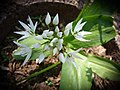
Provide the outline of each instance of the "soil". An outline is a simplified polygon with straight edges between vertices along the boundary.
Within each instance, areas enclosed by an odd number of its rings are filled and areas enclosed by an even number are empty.
[[[12,33],[9,33],[9,34],[4,40],[0,46],[0,68],[0,90],[59,90],[60,81],[61,65],[62,64],[60,64],[54,68],[33,78],[25,82],[19,83],[17,82],[23,78],[28,76],[37,71],[39,71],[57,62],[58,60],[54,57],[46,59],[44,63],[42,63],[39,65],[34,61],[30,61],[23,67],[21,67],[21,65],[23,61],[20,61],[13,59],[12,54],[12,52],[16,47],[13,43],[12,41],[17,39],[17,37],[19,37]],[[109,42],[102,46],[98,46],[87,49],[85,49],[86,53],[92,53],[96,55],[111,59],[112,60],[120,64],[120,38],[119,34],[120,26],[119,28],[120,22],[120,17],[119,12],[118,12],[115,17],[115,22],[117,29],[117,34],[115,38]],[[93,83],[92,90],[119,90],[120,88],[120,82],[111,81],[102,79],[96,75],[93,81]],[[19,3],[24,4],[29,2],[30,3],[36,0],[28,0],[30,1],[24,0],[16,0],[16,2],[13,0],[13,2],[12,3],[8,0],[9,1],[8,3],[1,6],[0,8],[0,12],[4,12],[4,10],[1,10],[4,7],[12,4],[12,5],[14,6],[10,8],[13,8],[17,6],[14,4],[13,3]],[[75,1],[76,1],[79,8],[79,2],[78,4],[77,0],[72,0]],[[68,0],[62,0],[65,1],[70,1]],[[3,17],[1,14],[0,16]],[[9,14],[9,13],[10,12],[6,13]],[[59,1],[61,0],[57,0]],[[83,3],[82,1],[81,3]]]

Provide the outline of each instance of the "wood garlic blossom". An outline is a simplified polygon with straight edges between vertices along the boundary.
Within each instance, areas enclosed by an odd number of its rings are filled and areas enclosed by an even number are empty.
[[[75,39],[79,40],[80,41],[90,41],[83,38],[86,36],[84,35],[91,34],[91,32],[83,31],[82,29],[86,22],[83,22],[82,24],[82,19],[80,19],[73,30],[72,31],[72,26],[73,22],[68,23],[65,27],[64,30],[60,30],[59,25],[59,16],[57,13],[53,19],[52,21],[52,19],[49,13],[50,12],[48,12],[45,19],[45,25],[49,26],[48,27],[48,29],[44,30],[43,31],[41,34],[37,34],[35,33],[37,26],[37,21],[34,25],[30,17],[31,16],[28,16],[28,20],[29,24],[26,24],[20,21],[19,22],[23,27],[26,30],[24,31],[14,32],[17,34],[23,35],[22,36],[22,37],[18,39],[17,43],[15,40],[14,42],[20,49],[21,50],[15,53],[15,54],[23,56],[22,55],[26,56],[25,57],[25,59],[22,65],[25,65],[28,60],[32,57],[32,50],[37,49],[35,50],[40,50],[39,53],[39,54],[36,58],[36,63],[40,63],[39,64],[44,61],[45,58],[49,56],[45,54],[45,53],[49,51],[51,55],[58,55],[58,59],[63,63],[71,61],[75,67],[75,64],[74,59],[77,58],[82,59],[76,54],[82,49],[79,49],[73,52],[68,52],[66,49],[70,47],[66,47],[65,43],[64,42],[64,37],[66,36],[73,35]],[[36,42],[31,45],[33,46],[27,46],[20,43],[18,42],[24,40],[29,37],[32,36],[35,40],[29,43]],[[51,24],[53,25],[52,29],[50,28]]]

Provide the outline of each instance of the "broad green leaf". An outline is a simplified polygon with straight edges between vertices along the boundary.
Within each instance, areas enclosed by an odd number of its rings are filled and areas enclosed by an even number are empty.
[[[60,85],[60,90],[90,90],[92,83],[91,84],[92,80],[92,73],[91,69],[89,69],[85,66],[85,62],[84,62],[81,60],[77,59],[75,60],[77,68],[72,64],[72,62],[69,63],[69,65],[66,61],[62,66],[62,71]]]
[[[115,81],[120,80],[120,65],[117,64],[112,61],[99,57],[90,55],[88,55],[88,60],[87,58],[88,66],[89,67],[90,67],[94,73],[95,73],[101,77],[105,79],[113,80],[117,80]]]
[[[29,47],[33,47],[31,46],[37,43],[43,44],[44,43],[48,41],[43,39],[44,40],[36,40],[35,36],[31,36],[27,38],[20,41],[18,42],[25,45]]]
[[[82,17],[84,22],[85,21],[87,22],[83,28],[83,30],[92,32],[92,34],[90,35],[86,35],[85,39],[90,40],[92,41],[89,42],[82,42],[77,40],[73,37],[71,36],[65,39],[65,42],[68,43],[69,46],[72,47],[76,48],[81,47],[90,47],[100,45],[105,43],[109,41],[113,38],[115,37],[115,29],[113,27],[113,20],[112,16],[113,10],[109,8],[108,9],[109,5],[107,6],[108,5],[102,2],[104,1],[99,0],[95,0],[91,5],[87,5],[87,7],[83,9],[85,10],[81,12],[83,13],[80,12],[80,13],[75,21],[74,20],[73,26],[74,28],[76,24]]]
[[[108,3],[111,1],[99,0],[94,0],[94,2],[90,4],[90,0],[86,0],[89,2],[85,3],[85,5],[82,10],[82,11],[78,16],[76,20],[75,19],[76,22],[81,18],[89,16],[91,16],[95,15],[93,16],[98,15],[110,15],[110,16],[114,13],[115,9],[115,6],[113,5],[109,5],[112,3]]]
[[[83,17],[83,20],[86,21],[87,21],[87,22],[83,28],[83,30],[90,31],[91,31],[92,28],[97,24],[102,26],[103,27],[104,25],[104,28],[111,27],[113,26],[113,20],[112,16],[106,15],[100,15],[102,14],[94,15],[95,14],[92,15]]]
[[[37,49],[32,49],[32,54],[30,58],[30,60],[34,60],[38,58],[40,54],[43,50],[40,48],[35,48]],[[12,55],[13,55],[13,57],[17,60],[24,60],[26,56],[24,57],[23,57],[20,55],[15,55],[15,53],[20,51],[20,48],[19,48],[15,50]],[[45,58],[46,57],[50,55],[50,51],[46,50],[48,51],[44,51]]]
[[[115,32],[113,28],[111,27],[104,28],[104,26],[100,28],[102,28],[102,32],[100,33],[99,29],[98,31],[99,25],[95,25],[91,30],[92,34],[90,34],[85,36],[85,40],[86,39],[91,41],[85,42],[74,39],[74,37],[72,35],[68,37],[64,38],[65,43],[70,47],[73,48],[79,48],[83,47],[86,48],[99,45],[103,44],[107,42],[113,38],[114,38],[115,33],[113,32]]]
[[[20,41],[19,42],[19,43],[27,46],[31,48],[32,50],[32,54],[30,60],[33,60],[39,57],[40,53],[43,51],[42,47],[43,49],[43,45],[39,48],[35,48],[37,49],[33,48],[34,43],[35,44],[38,43],[43,44],[47,42],[47,40],[42,39],[44,40],[37,40],[36,41],[35,36],[31,36],[27,38]],[[13,50],[13,57],[18,60],[24,60],[26,56],[24,57],[23,57],[20,55],[15,55],[15,53],[20,51],[20,50],[19,46],[14,52]],[[46,58],[50,53],[49,51],[45,51],[44,53]]]

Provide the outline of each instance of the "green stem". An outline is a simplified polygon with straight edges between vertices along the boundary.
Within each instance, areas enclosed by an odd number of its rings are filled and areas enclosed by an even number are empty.
[[[100,37],[100,41],[103,45],[102,33],[101,25],[99,23],[98,28]]]
[[[77,23],[80,19],[81,18],[83,13],[89,4],[90,2],[90,0],[87,0],[82,9],[78,16],[74,22],[72,26],[73,26],[72,29],[72,31],[75,27]]]
[[[87,0],[82,9],[76,20],[75,19],[76,22],[79,21],[79,20],[82,16],[83,13],[89,4],[90,2],[90,0]]]
[[[25,78],[17,82],[22,82],[22,81],[31,79],[32,78],[45,72],[55,67],[61,63],[60,61],[52,65],[47,67],[48,68],[43,69],[40,71],[36,72]]]

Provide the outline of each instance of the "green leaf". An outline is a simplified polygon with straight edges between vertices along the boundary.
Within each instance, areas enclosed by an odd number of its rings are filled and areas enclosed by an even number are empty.
[[[91,84],[92,80],[92,73],[91,69],[88,69],[85,65],[85,64],[82,60],[76,59],[75,61],[77,68],[72,64],[72,62],[69,63],[69,65],[66,61],[62,66],[62,71],[60,85],[60,90],[90,90],[92,83]]]
[[[113,38],[114,38],[115,34],[115,32],[112,27],[103,28],[105,27],[103,26],[104,27],[100,27],[102,28],[102,32],[100,34],[101,28],[99,32],[99,29],[98,31],[99,25],[95,25],[91,30],[92,34],[86,35],[85,38],[86,39],[91,41],[85,42],[74,39],[74,37],[72,35],[68,37],[64,38],[64,40],[66,44],[67,45],[71,48],[75,48],[75,49],[83,47],[84,48],[86,48],[99,45],[103,44],[107,42]]]
[[[32,54],[30,58],[30,60],[33,60],[38,58],[41,52],[43,52],[43,45],[42,44],[46,43],[48,41],[43,39],[44,40],[37,40],[36,41],[35,36],[31,36],[27,38],[20,41],[19,42],[19,43],[27,46],[32,49]],[[21,48],[19,46],[17,49],[13,51],[13,54],[12,54],[15,59],[20,60],[24,60],[26,56],[24,57],[23,57],[20,55],[16,55],[15,53],[20,51]],[[37,43],[40,43],[41,45],[42,46],[39,48],[33,48],[33,45]],[[46,58],[49,54],[50,56],[50,51],[45,51],[44,53]]]
[[[43,39],[44,40],[36,40],[35,36],[31,36],[27,38],[20,41],[18,42],[21,44],[23,44],[29,47],[33,47],[31,46],[37,43],[43,44],[44,43],[48,41]]]
[[[40,53],[43,51],[41,48],[35,48],[37,49],[32,49],[32,54],[30,58],[30,60],[34,60],[38,58],[39,58]],[[24,60],[26,56],[24,57],[23,57],[20,55],[15,55],[15,53],[20,51],[20,48],[19,48],[15,50],[12,55],[13,55],[13,57],[17,60]],[[48,51],[44,51],[45,58],[46,57],[50,55],[50,51],[46,50]]]
[[[87,58],[88,65],[87,66],[91,68],[93,72],[100,76],[101,77],[105,79],[113,80],[117,80],[115,81],[120,80],[120,65],[117,64],[112,61],[99,57],[91,55],[88,55],[88,60]]]
[[[89,42],[82,42],[75,39],[74,37],[70,36],[65,39],[65,41],[70,47],[75,48],[85,47],[86,48],[99,45],[103,44],[109,41],[113,38],[115,37],[115,29],[113,27],[113,20],[112,16],[113,10],[111,10],[107,7],[110,7],[106,5],[108,4],[105,5],[103,2],[104,1],[99,0],[95,0],[91,5],[88,4],[84,9],[81,14],[81,11],[80,13],[76,20],[74,21],[73,26],[74,28],[75,26],[80,19],[82,18],[84,19],[82,20],[87,22],[83,28],[83,30],[88,31],[93,33],[89,35],[87,35],[86,34],[85,39],[90,40],[92,41]]]

